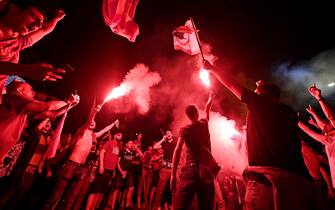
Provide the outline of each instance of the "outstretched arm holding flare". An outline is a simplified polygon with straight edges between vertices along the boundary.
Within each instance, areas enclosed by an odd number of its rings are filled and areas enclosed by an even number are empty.
[[[223,85],[230,91],[240,100],[241,100],[242,94],[244,87],[239,84],[234,78],[222,71],[218,71],[220,70],[210,64],[207,60],[204,60],[203,65],[204,68],[210,71],[211,74]]]

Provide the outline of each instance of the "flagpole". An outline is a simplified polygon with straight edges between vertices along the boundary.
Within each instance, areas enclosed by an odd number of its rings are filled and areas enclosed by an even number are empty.
[[[200,52],[202,57],[202,60],[205,61],[205,59],[202,48],[200,40],[197,29],[193,20],[191,16],[190,18],[191,22],[194,29],[195,29],[195,33],[198,45],[199,45]],[[210,86],[209,90],[212,91],[212,89]]]
[[[195,30],[196,39],[199,46],[200,51],[203,61],[205,60],[204,54],[203,53],[201,44],[197,29],[193,20],[191,16],[190,19],[193,27]]]

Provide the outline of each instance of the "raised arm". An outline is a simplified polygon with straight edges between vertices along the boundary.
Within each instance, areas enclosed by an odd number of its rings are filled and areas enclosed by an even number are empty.
[[[95,117],[97,113],[101,110],[101,105],[95,106],[95,103],[93,103],[90,114],[87,121],[86,122],[83,127],[84,129],[89,127],[95,120]]]
[[[65,107],[68,104],[64,101],[50,101],[46,102],[34,100],[30,101],[32,102],[26,104],[23,108],[26,112],[30,112],[34,113],[35,112],[52,111],[57,110],[57,109]]]
[[[315,84],[309,88],[309,91],[312,96],[318,101],[325,115],[333,127],[335,127],[335,117],[334,112],[330,107],[322,96],[321,94],[321,90],[316,87]]]
[[[180,160],[182,149],[184,142],[184,140],[181,136],[180,138],[179,136],[178,141],[173,154],[172,167],[171,179],[170,186],[172,192],[176,191],[175,190],[176,184],[176,174],[177,170]]]
[[[47,35],[53,31],[59,21],[63,19],[65,15],[64,11],[60,10],[57,10],[54,18],[47,22],[45,22],[41,28],[33,32],[32,32],[28,35],[32,42],[31,44],[33,44],[37,42]]]
[[[118,127],[119,125],[119,120],[115,120],[114,122],[104,128],[98,132],[95,133],[97,138],[101,137],[103,135],[108,131],[114,127],[114,126]]]
[[[59,68],[55,68],[53,67],[49,64],[42,63],[34,64],[18,64],[7,62],[0,61],[0,74],[5,75],[16,75],[24,77],[28,77],[35,80],[40,80],[57,81],[58,79],[62,79],[62,76],[59,74],[65,73],[65,70]]]
[[[164,135],[162,139],[156,143],[153,147],[155,149],[159,149],[162,143],[166,140],[166,136]]]
[[[324,130],[325,126],[329,123],[326,122],[318,116],[310,104],[306,109],[306,110],[315,120],[318,128],[322,130]]]
[[[298,124],[299,128],[302,130],[308,135],[314,139],[318,141],[323,144],[324,144],[324,139],[322,134],[316,132],[311,129],[306,125],[303,123],[299,121]]]
[[[205,107],[205,112],[207,121],[209,120],[210,116],[210,108],[211,110],[214,94],[214,92],[212,91],[210,91],[209,97]]]
[[[316,123],[314,118],[311,116],[310,117],[308,121],[309,124],[315,127],[320,130],[321,130],[320,126]]]
[[[239,84],[234,78],[227,74],[223,71],[221,71],[213,66],[206,60],[204,60],[204,64],[203,64],[205,69],[209,70],[212,75],[223,85],[231,92],[240,100],[241,100],[243,88],[245,88]]]
[[[34,118],[38,119],[49,118],[55,118],[63,114],[78,104],[81,98],[77,95],[71,95],[70,100],[69,98],[67,102],[59,101],[55,101],[45,102],[33,101],[25,106],[24,109],[25,111],[35,113]]]

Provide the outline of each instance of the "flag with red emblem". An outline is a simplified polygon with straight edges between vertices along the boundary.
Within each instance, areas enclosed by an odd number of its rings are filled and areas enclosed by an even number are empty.
[[[177,28],[173,31],[173,35],[174,49],[176,50],[180,50],[190,55],[194,55],[200,53],[200,48],[197,39],[196,34],[197,32],[193,25],[191,20],[186,20],[188,21],[184,25]]]

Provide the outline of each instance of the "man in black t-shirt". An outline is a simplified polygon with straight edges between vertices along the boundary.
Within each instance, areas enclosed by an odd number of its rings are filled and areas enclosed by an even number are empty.
[[[139,148],[138,147],[134,147],[133,141],[129,140],[126,145],[125,149],[120,153],[118,168],[121,174],[123,180],[120,180],[120,176],[118,182],[123,182],[124,189],[127,193],[126,198],[126,202],[125,207],[127,208],[131,206],[132,204],[132,197],[134,189],[133,161],[135,160],[137,156],[141,156],[143,155]]]
[[[197,107],[194,105],[188,105],[185,111],[191,123],[182,129],[173,157],[172,174],[170,183],[172,191],[176,191],[173,201],[173,210],[179,210],[190,209],[195,195],[197,193],[197,197],[199,210],[209,210],[214,208],[214,188],[213,177],[209,180],[204,178],[199,171],[201,164],[208,166],[210,164],[209,159],[212,158],[211,151],[211,146],[209,129],[208,127],[209,113],[212,103],[212,93],[211,93],[205,109],[206,119],[199,119],[199,113]],[[177,187],[176,186],[176,173],[184,143],[186,146],[186,162],[181,175]]]
[[[162,167],[160,171],[160,176],[155,197],[154,204],[154,209],[158,209],[160,205],[162,199],[163,193],[169,181],[171,176],[172,160],[173,154],[176,144],[176,142],[171,131],[169,130],[168,130],[161,140],[154,145],[153,147],[154,149],[158,149],[161,147],[163,150],[163,156]]]
[[[301,153],[301,143],[298,137],[297,116],[291,107],[279,102],[280,93],[280,89],[273,84],[262,81],[256,83],[257,86],[254,92],[246,89],[233,79],[230,75],[220,72],[207,61],[204,61],[204,68],[210,70],[210,73],[248,107],[247,128],[247,146],[249,165],[250,165],[244,173],[246,181],[245,209],[249,210],[260,209],[274,209],[274,206],[286,206],[282,209],[310,209],[309,206],[313,206],[317,209],[328,209],[322,207],[322,203],[316,204],[322,196],[318,196],[319,192],[315,191]]]

